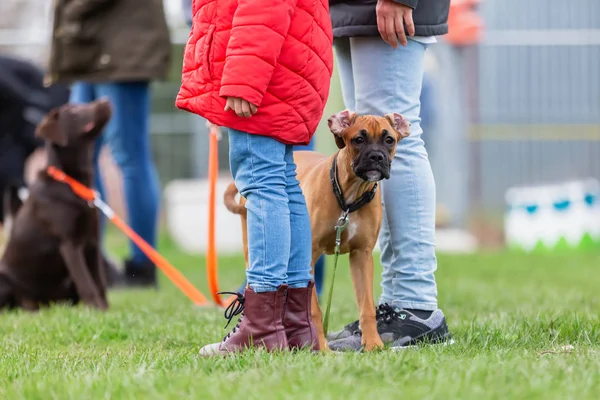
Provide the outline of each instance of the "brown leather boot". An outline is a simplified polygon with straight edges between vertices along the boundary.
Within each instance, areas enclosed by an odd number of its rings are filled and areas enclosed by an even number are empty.
[[[206,356],[223,355],[241,352],[249,348],[263,348],[269,351],[288,349],[288,343],[282,321],[285,296],[288,286],[282,284],[276,291],[270,292],[257,293],[248,286],[245,290],[245,296],[238,293],[238,298],[225,310],[225,317],[230,321],[237,315],[242,313],[240,320],[230,333],[220,343],[216,343],[205,346],[200,350],[200,356]]]
[[[318,339],[315,327],[312,321],[311,310],[311,300],[314,284],[311,280],[307,288],[288,288],[287,294],[287,298],[284,311],[284,318],[283,322],[290,349],[301,349],[309,347],[315,351],[319,351],[319,346]]]

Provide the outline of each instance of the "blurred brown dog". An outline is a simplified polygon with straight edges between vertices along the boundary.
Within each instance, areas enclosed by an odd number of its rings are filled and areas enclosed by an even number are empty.
[[[89,306],[101,309],[109,308],[106,293],[106,267],[100,251],[98,221],[98,211],[72,192],[70,187],[53,179],[43,169],[29,189],[29,197],[23,204],[14,189],[5,193],[4,204],[6,211],[13,218],[5,251],[0,261],[0,309],[17,307],[32,310],[55,303],[77,304],[80,300]],[[94,143],[111,116],[111,109],[108,100],[99,100],[85,105],[66,105],[51,111],[37,128],[36,135],[44,139],[48,166],[53,166],[90,188],[93,183],[93,159]]]
[[[297,176],[306,200],[311,221],[312,235],[312,266],[322,254],[334,254],[336,234],[334,228],[343,213],[340,203],[334,192],[332,175],[337,176],[336,180],[342,194],[345,205],[349,205],[370,194],[375,196],[349,215],[347,229],[342,233],[340,254],[350,254],[350,266],[359,312],[363,347],[368,351],[384,346],[377,331],[373,293],[373,263],[372,252],[376,244],[382,220],[382,207],[380,193],[376,186],[378,181],[389,178],[391,163],[394,157],[398,141],[410,134],[410,123],[399,114],[394,113],[383,116],[359,116],[355,113],[345,110],[329,118],[328,123],[339,150],[338,154],[330,157],[311,151],[296,151],[294,157],[297,167]],[[225,191],[224,202],[229,211],[241,215],[242,219],[245,259],[248,266],[248,245],[247,240],[245,199],[235,200],[237,190],[233,182]],[[328,350],[322,323],[322,315],[315,290],[313,290],[312,303],[313,321],[317,330],[321,350]]]

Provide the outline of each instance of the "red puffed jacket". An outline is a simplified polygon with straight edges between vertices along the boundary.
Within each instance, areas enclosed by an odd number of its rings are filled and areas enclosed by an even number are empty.
[[[200,115],[217,125],[255,134],[268,136],[286,144],[308,144],[322,116],[328,95],[333,66],[332,41],[332,31],[327,0],[192,0],[193,24],[184,54],[182,84],[176,100],[177,107]],[[232,111],[225,112],[226,97],[238,97],[258,106],[258,112],[250,118],[239,117]]]

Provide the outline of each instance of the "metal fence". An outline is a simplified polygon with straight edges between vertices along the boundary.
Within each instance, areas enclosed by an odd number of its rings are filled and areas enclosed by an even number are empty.
[[[472,62],[477,66],[469,84],[472,91],[470,140],[472,165],[471,198],[474,205],[489,212],[501,211],[504,201],[504,191],[510,186],[559,182],[565,180],[600,176],[600,2],[596,0],[574,0],[566,2],[555,0],[486,0],[480,8],[486,25],[485,38]]]

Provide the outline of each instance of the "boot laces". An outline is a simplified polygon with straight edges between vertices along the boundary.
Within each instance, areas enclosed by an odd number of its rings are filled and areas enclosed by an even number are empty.
[[[237,298],[226,308],[224,312],[224,316],[228,321],[224,328],[225,330],[227,327],[236,316],[241,314],[241,317],[239,318],[237,323],[231,331],[227,335],[224,339],[225,340],[231,336],[239,327],[242,321],[244,314],[243,315],[245,299],[244,295],[238,292],[218,292],[218,294],[228,294],[237,296]]]

